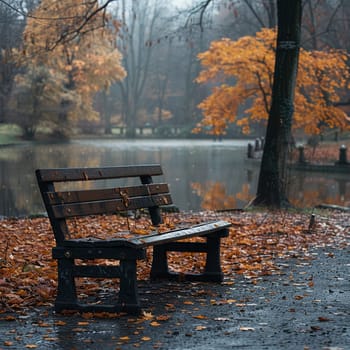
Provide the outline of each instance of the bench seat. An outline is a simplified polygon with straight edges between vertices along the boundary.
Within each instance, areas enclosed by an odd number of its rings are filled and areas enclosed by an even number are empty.
[[[54,310],[58,312],[68,309],[80,311],[99,312],[103,311],[137,313],[141,311],[137,288],[137,260],[146,259],[146,250],[151,246],[153,250],[153,256],[150,279],[168,278],[177,279],[180,275],[169,271],[167,255],[169,251],[206,253],[206,264],[203,274],[181,274],[181,279],[221,282],[223,278],[220,262],[220,244],[221,238],[228,236],[230,223],[222,220],[202,223],[194,226],[177,228],[162,233],[156,228],[163,222],[161,207],[173,204],[168,184],[164,183],[154,183],[152,178],[163,174],[161,166],[153,165],[122,166],[94,168],[81,168],[37,169],[36,176],[43,200],[55,236],[56,246],[52,248],[52,257],[58,261],[58,287]],[[118,232],[118,237],[108,236],[104,239],[92,236],[75,238],[69,228],[69,219],[94,215],[111,215],[127,213],[131,211],[148,209],[150,220],[150,233],[141,235]],[[104,278],[119,278],[118,300],[114,305],[92,304],[85,304],[78,300],[75,279],[79,277]],[[134,185],[119,185],[108,188],[110,180],[138,178],[141,183]],[[119,260],[119,265],[105,265],[95,262],[96,259],[110,259]],[[67,190],[58,189],[57,185],[68,184],[72,186]],[[199,242],[187,240],[194,237],[203,237],[204,241]],[[78,264],[76,260],[82,260],[84,264]],[[88,183],[87,188],[81,188]]]

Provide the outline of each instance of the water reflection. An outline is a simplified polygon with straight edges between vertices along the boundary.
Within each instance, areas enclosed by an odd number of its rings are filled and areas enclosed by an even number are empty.
[[[17,216],[40,213],[44,210],[34,175],[35,168],[53,167],[102,166],[153,163],[161,163],[165,173],[162,179],[170,184],[175,204],[182,210],[223,209],[245,206],[253,197],[256,190],[259,167],[257,162],[246,159],[246,146],[249,141],[224,141],[220,142],[202,141],[190,141],[152,140],[142,141],[87,140],[61,144],[29,144],[21,146],[1,148],[0,157],[0,215]],[[299,172],[290,175],[290,198],[293,204],[304,207],[322,203],[329,203],[341,205],[349,205],[350,198],[349,179],[345,174],[307,174]]]
[[[350,179],[348,174],[336,174],[302,173],[298,172],[292,176],[289,186],[289,194],[292,204],[298,207],[310,207],[321,203],[332,204],[343,206],[350,206]]]
[[[222,182],[209,182],[204,184],[198,183],[192,183],[191,185],[195,192],[201,199],[201,208],[208,210],[222,210],[236,208],[241,206],[236,205],[238,201],[246,203],[253,199],[253,195],[250,190],[250,184],[246,183],[242,184],[242,188],[241,191],[235,194],[228,194],[226,188]]]

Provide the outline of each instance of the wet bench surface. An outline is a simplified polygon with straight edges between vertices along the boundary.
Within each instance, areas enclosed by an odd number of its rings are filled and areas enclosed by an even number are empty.
[[[220,239],[228,235],[230,223],[221,220],[202,223],[191,227],[179,228],[159,233],[156,229],[145,235],[124,235],[121,231],[117,238],[107,236],[103,239],[91,237],[81,238],[72,238],[68,222],[71,218],[105,215],[124,214],[132,211],[148,209],[152,227],[162,224],[162,207],[172,205],[172,200],[168,184],[154,181],[154,177],[163,175],[160,164],[87,168],[72,168],[38,169],[35,174],[56,241],[56,245],[52,250],[53,257],[58,263],[58,287],[55,308],[56,312],[67,310],[76,310],[82,312],[123,312],[138,314],[141,310],[137,287],[137,260],[146,258],[146,248],[153,246],[153,256],[150,279],[166,278],[170,279],[179,278],[178,274],[168,271],[167,251],[192,252],[206,252],[206,264],[203,274],[181,274],[181,279],[214,282],[221,282],[223,278],[220,262]],[[117,302],[112,304],[91,303],[83,303],[78,299],[75,277],[106,278],[119,278],[119,292]],[[138,184],[122,186],[110,186],[111,180],[137,178]],[[94,259],[108,259],[119,260],[119,265],[107,265],[95,262]],[[182,240],[200,236],[206,237],[205,242],[190,242]],[[59,190],[60,184],[70,184],[69,190]],[[85,262],[78,265],[77,260]]]

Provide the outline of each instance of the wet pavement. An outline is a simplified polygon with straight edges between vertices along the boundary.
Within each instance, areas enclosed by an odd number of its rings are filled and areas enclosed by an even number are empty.
[[[284,260],[279,263],[281,270],[279,274],[260,278],[256,281],[239,276],[220,285],[203,283],[177,282],[163,282],[151,283],[147,281],[140,282],[140,295],[144,313],[139,317],[124,315],[111,318],[89,317],[92,315],[56,315],[49,305],[18,315],[0,315],[0,349],[61,349],[72,350],[101,349],[105,350],[128,349],[160,349],[183,350],[237,349],[330,350],[350,349],[350,247],[342,250],[325,248],[309,252],[307,258],[301,259]]]

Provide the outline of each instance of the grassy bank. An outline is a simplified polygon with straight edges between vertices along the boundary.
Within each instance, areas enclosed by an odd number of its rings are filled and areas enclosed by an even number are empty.
[[[21,133],[20,128],[12,124],[0,124],[0,146],[3,145],[13,144],[21,142]]]

